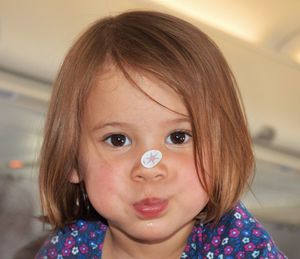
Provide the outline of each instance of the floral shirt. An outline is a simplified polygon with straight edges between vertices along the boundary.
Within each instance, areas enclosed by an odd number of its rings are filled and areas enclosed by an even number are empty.
[[[202,259],[206,258],[210,259],[215,258],[219,259],[242,258],[287,258],[276,246],[268,233],[240,202],[234,209],[224,215],[217,225],[196,223],[188,238],[186,246],[181,256],[181,259]],[[40,259],[80,258],[85,259],[101,258],[104,239],[107,228],[107,226],[100,222],[89,222],[82,220],[78,220],[74,224],[67,226],[63,229],[58,231],[47,239],[35,258]]]

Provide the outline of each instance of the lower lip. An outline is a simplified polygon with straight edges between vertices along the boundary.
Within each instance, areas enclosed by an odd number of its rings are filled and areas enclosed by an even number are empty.
[[[163,213],[166,209],[168,205],[168,200],[156,198],[148,198],[150,199],[145,199],[135,203],[133,205],[134,208],[142,218],[149,219],[156,218],[162,215]]]

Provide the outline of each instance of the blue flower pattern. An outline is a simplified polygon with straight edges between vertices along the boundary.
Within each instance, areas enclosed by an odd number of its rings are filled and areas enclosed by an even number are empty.
[[[238,203],[234,209],[224,215],[217,225],[196,223],[191,232],[188,238],[187,243],[180,259],[229,259],[256,258],[260,259],[271,258],[287,258],[277,247],[267,231],[262,226],[249,212],[242,203]],[[97,222],[91,222],[83,220],[79,220],[72,224],[67,226],[63,229],[59,230],[54,234],[48,237],[43,246],[35,257],[37,259],[63,259],[67,258],[92,259],[101,258],[105,234],[108,227],[99,221]]]

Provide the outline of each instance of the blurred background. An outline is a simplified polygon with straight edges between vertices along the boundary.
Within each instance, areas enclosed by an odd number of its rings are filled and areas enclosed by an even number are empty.
[[[193,23],[215,40],[225,55],[237,79],[243,98],[253,139],[257,164],[256,175],[251,192],[247,193],[243,199],[247,206],[264,224],[271,233],[279,247],[291,258],[300,258],[300,254],[298,246],[300,238],[300,55],[300,0],[243,0],[97,0],[0,0],[0,197],[0,223],[2,232],[0,236],[0,257],[4,259],[9,258],[33,258],[25,253],[25,248],[42,235],[45,230],[36,218],[40,213],[37,180],[38,154],[42,139],[43,126],[52,84],[65,54],[70,46],[78,36],[90,23],[104,16],[117,14],[125,10],[136,9],[163,11],[179,16]]]

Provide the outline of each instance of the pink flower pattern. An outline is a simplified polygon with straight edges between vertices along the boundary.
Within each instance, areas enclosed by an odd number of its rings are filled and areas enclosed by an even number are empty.
[[[287,258],[276,246],[269,234],[240,202],[234,209],[223,216],[217,225],[209,224],[204,224],[197,222],[189,235],[186,246],[182,254],[181,259],[218,258]],[[100,221],[93,222],[82,220],[78,220],[74,224],[68,225],[63,229],[59,230],[54,234],[49,236],[34,259],[50,259],[54,258],[58,259],[71,258],[87,259],[94,258],[101,258],[105,234],[108,227]]]

